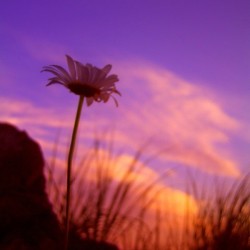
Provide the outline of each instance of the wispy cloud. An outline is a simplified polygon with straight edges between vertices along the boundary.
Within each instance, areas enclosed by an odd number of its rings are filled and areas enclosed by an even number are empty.
[[[229,155],[225,154],[225,148],[229,145],[231,136],[239,132],[241,125],[235,118],[229,116],[223,109],[220,103],[213,97],[213,93],[204,87],[188,82],[160,67],[137,61],[138,62],[124,64],[121,70],[121,77],[126,84],[123,88],[126,94],[124,102],[123,119],[124,129],[130,128],[128,135],[133,141],[139,135],[149,136],[154,135],[155,147],[168,147],[168,149],[162,157],[168,160],[199,168],[204,171],[217,174],[236,176],[240,174],[236,164]]]
[[[121,106],[117,109],[109,106],[96,104],[88,111],[83,112],[85,119],[82,125],[84,132],[81,137],[90,140],[93,136],[93,131],[104,129],[116,129],[116,141],[125,148],[130,147],[137,149],[143,141],[152,138],[151,149],[154,151],[167,149],[158,157],[164,162],[173,162],[187,166],[198,168],[203,171],[210,173],[223,175],[236,176],[240,174],[237,164],[229,153],[231,137],[238,134],[242,125],[237,120],[226,113],[218,100],[213,96],[213,92],[201,86],[184,80],[161,67],[141,61],[129,61],[127,62],[118,62],[115,67],[115,73],[119,74],[120,81],[117,85],[123,96],[119,100]],[[60,128],[68,131],[60,137],[65,148],[68,142],[69,134],[75,110],[65,103],[61,102],[48,108],[39,106],[39,100],[35,103],[27,101],[14,100],[7,97],[1,97],[1,120],[6,120],[26,129],[34,136],[42,141],[44,146],[51,150],[55,135],[55,130]],[[50,91],[47,98],[53,99],[54,92]],[[43,54],[51,54],[48,50]]]
[[[116,129],[114,138],[116,147],[125,149],[123,153],[117,154],[115,160],[118,168],[114,168],[110,173],[110,177],[114,182],[131,181],[140,189],[155,179],[154,189],[162,191],[153,198],[157,200],[148,207],[152,215],[160,207],[163,214],[173,214],[178,218],[186,215],[187,209],[186,205],[188,201],[190,211],[195,213],[198,207],[192,196],[188,196],[185,192],[166,186],[160,179],[160,174],[143,163],[138,162],[142,167],[140,171],[134,171],[128,179],[123,179],[123,174],[134,156],[130,154],[131,150],[125,151],[129,148],[137,150],[147,139],[151,138],[145,154],[164,150],[161,154],[156,157],[164,163],[165,170],[169,168],[167,163],[172,162],[191,167],[195,167],[205,172],[219,175],[234,176],[240,175],[240,171],[232,156],[227,151],[231,145],[231,137],[239,133],[242,125],[237,119],[227,114],[217,99],[213,97],[213,93],[200,85],[188,82],[158,66],[149,64],[141,61],[135,62],[117,63],[115,73],[118,73],[120,80],[118,87],[123,96],[119,100],[120,105],[117,110],[112,103],[108,106],[100,104],[84,110],[84,118],[81,124],[81,131],[77,151],[81,158],[81,152],[86,152],[86,144],[93,140],[93,131],[105,129]],[[59,140],[60,144],[57,149],[60,157],[57,162],[61,171],[65,166],[65,153],[68,145],[70,133],[75,112],[75,107],[69,106],[64,100],[49,107],[41,107],[38,100],[37,102],[0,96],[1,109],[0,114],[1,120],[10,122],[27,131],[34,138],[39,141],[45,151],[47,156],[51,156],[58,130],[62,129]],[[53,99],[54,92],[48,90],[48,98]],[[96,181],[94,175],[90,181]]]
[[[5,63],[0,59],[0,83],[2,88],[5,87],[10,86],[13,82],[13,70],[12,70],[8,67],[7,67]]]
[[[0,116],[2,122],[7,122],[11,123],[15,125],[21,129],[25,130],[34,138],[39,141],[43,148],[47,150],[52,150],[58,129],[66,129],[71,126],[70,119],[65,118],[65,119],[57,115],[56,109],[50,109],[42,108],[31,102],[22,100],[17,100],[6,97],[0,97],[1,107]]]
[[[22,44],[24,48],[30,55],[32,57],[36,60],[41,61],[46,61],[56,63],[62,63],[65,61],[63,55],[69,50],[66,45],[55,43],[43,38],[35,39],[32,37],[23,34],[19,36],[19,39]]]

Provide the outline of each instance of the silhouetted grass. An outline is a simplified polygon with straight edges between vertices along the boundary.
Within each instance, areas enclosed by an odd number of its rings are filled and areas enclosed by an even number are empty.
[[[95,140],[93,149],[86,153],[82,158],[76,171],[73,175],[72,192],[72,206],[70,209],[70,222],[72,230],[84,239],[99,241],[110,242],[118,245],[124,249],[145,249],[152,244],[150,239],[153,234],[146,223],[145,217],[147,213],[148,207],[154,200],[160,190],[156,189],[154,184],[160,180],[153,178],[150,182],[139,186],[134,176],[144,170],[140,160],[141,155],[143,152],[143,147],[137,152],[125,168],[121,169],[122,173],[118,179],[115,178],[113,171],[115,170],[120,171],[119,159],[112,154],[112,145],[108,145],[108,149],[104,152],[99,140]],[[48,191],[57,214],[63,228],[65,217],[65,177],[66,173],[56,174],[56,148],[55,148],[52,161],[47,167]],[[152,195],[148,196],[149,192]]]
[[[160,180],[156,179],[144,185],[138,185],[134,175],[143,171],[143,166],[139,163],[144,147],[138,150],[119,178],[114,178],[113,171],[120,168],[118,160],[112,153],[112,143],[108,145],[104,154],[99,140],[97,139],[92,150],[84,154],[73,176],[72,195],[72,206],[70,210],[70,216],[71,230],[84,239],[114,243],[122,249],[127,250],[185,250],[226,249],[243,250],[250,249],[250,200],[249,175],[235,182],[231,187],[227,188],[218,182],[211,187],[198,187],[195,179],[190,178],[187,190],[195,199],[198,205],[198,212],[194,218],[189,212],[189,204],[187,199],[185,220],[180,222],[180,218],[175,218],[165,214],[161,207],[157,205],[157,195],[162,191],[154,186]],[[63,227],[65,210],[65,172],[60,175],[55,173],[56,162],[52,162],[48,169],[48,190],[50,194],[56,211]],[[148,213],[153,202],[156,207],[154,218],[148,219]],[[56,156],[55,151],[54,160]]]
[[[221,187],[219,183],[215,183],[214,187],[210,187],[212,191],[206,198],[203,193],[202,197],[198,197],[198,192],[196,191],[197,200],[199,200],[200,204],[199,212],[194,221],[192,238],[190,246],[190,249],[198,250],[213,249],[226,249],[231,250],[236,249],[243,250],[250,249],[250,188],[249,175],[247,175],[240,180],[235,181],[233,185],[227,189]],[[196,190],[198,189],[193,182],[193,185]]]

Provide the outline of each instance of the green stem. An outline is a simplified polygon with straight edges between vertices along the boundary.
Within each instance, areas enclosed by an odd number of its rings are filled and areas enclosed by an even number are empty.
[[[70,217],[69,209],[70,211],[71,185],[71,174],[72,162],[74,150],[76,139],[78,127],[80,119],[81,112],[83,104],[84,97],[80,95],[79,99],[74,126],[72,135],[71,140],[69,152],[68,156],[67,169],[67,185],[66,204],[66,227],[65,246],[65,250],[69,249],[68,248],[69,240]]]

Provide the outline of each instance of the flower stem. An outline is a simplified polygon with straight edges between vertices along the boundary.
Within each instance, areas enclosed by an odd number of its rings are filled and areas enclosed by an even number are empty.
[[[70,212],[71,184],[71,174],[72,162],[74,150],[76,139],[78,127],[80,119],[81,112],[83,104],[84,97],[80,95],[79,99],[78,106],[76,114],[74,126],[72,134],[69,152],[68,156],[67,169],[67,185],[66,204],[66,230],[65,235],[66,233],[65,240],[65,250],[69,249],[68,248],[69,240],[70,217]]]

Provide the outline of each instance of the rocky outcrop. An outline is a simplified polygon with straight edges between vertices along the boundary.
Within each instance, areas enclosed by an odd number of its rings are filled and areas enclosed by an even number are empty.
[[[6,123],[0,123],[0,250],[59,250],[63,249],[64,235],[57,217],[54,213],[46,192],[46,182],[44,174],[44,159],[39,145],[27,135],[27,133],[19,130],[15,127]],[[118,250],[117,246],[104,242],[97,242],[93,240],[82,239],[77,233],[72,230],[70,234],[70,250]]]
[[[53,250],[62,249],[62,233],[56,216],[53,212],[52,207],[49,201],[45,190],[44,161],[39,145],[24,132],[20,131],[13,126],[5,123],[0,123],[0,249],[16,249],[20,250],[25,249],[49,249]]]

